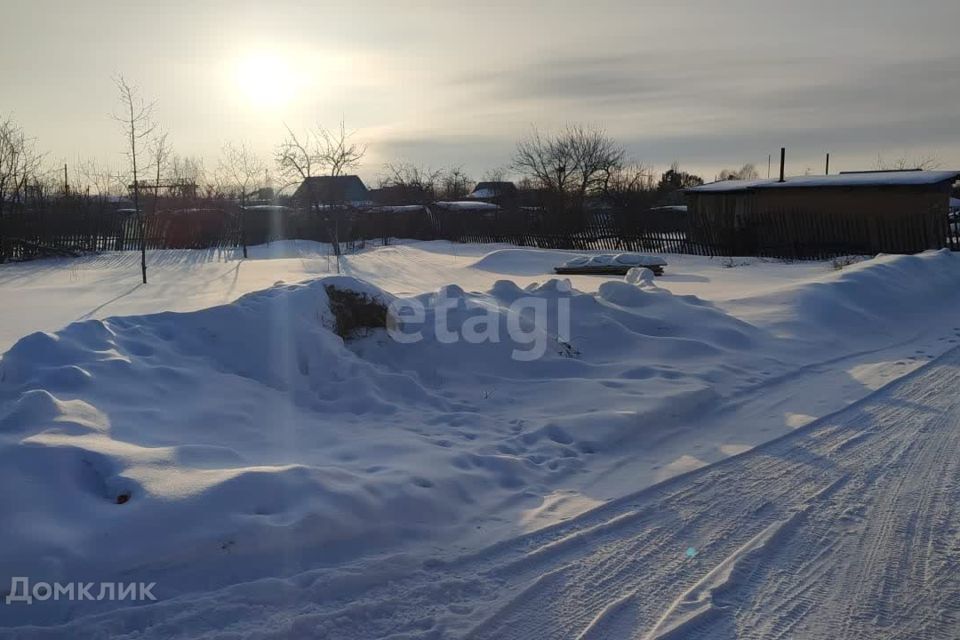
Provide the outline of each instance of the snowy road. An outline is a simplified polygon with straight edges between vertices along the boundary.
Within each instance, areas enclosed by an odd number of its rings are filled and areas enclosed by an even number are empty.
[[[941,638],[958,637],[960,604],[960,404],[955,390],[960,382],[960,353],[954,351],[918,374],[803,432],[638,495],[607,514],[603,521],[584,523],[557,540],[536,540],[537,550],[502,561],[491,573],[512,585],[525,584],[469,635],[476,638],[649,638],[660,637],[709,638]]]
[[[36,637],[74,637],[82,629],[85,637],[228,637],[445,638],[944,638],[960,636],[960,398],[960,350],[955,350],[843,411],[761,447],[608,504],[571,521],[513,539],[451,563],[429,562],[414,567],[402,560],[240,585],[200,597],[117,611],[57,628],[35,629]],[[34,637],[21,627],[15,637]]]

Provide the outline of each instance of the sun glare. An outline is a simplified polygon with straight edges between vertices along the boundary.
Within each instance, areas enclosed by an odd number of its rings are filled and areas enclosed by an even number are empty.
[[[259,109],[278,109],[289,104],[296,96],[301,80],[285,57],[277,53],[266,51],[249,52],[235,63],[234,74],[235,86],[248,104]]]

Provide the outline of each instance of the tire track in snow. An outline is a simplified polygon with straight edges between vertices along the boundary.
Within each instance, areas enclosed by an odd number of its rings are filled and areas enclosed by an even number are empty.
[[[955,612],[960,588],[957,525],[957,474],[960,463],[960,409],[954,399],[960,379],[960,356],[956,351],[849,409],[779,441],[689,475],[644,500],[641,509],[659,513],[647,530],[659,533],[652,537],[629,525],[591,537],[590,542],[550,562],[564,564],[563,588],[528,590],[486,620],[471,636],[477,638],[568,637],[605,627],[596,637],[786,637],[798,631],[805,637],[956,637],[959,630]],[[730,567],[728,579],[710,593],[709,604],[678,627],[664,626],[662,617],[713,570],[749,556],[747,567]],[[776,534],[777,544],[736,553],[770,527],[798,517],[798,521]],[[516,565],[516,580],[537,571],[520,560]],[[688,544],[697,548],[696,557],[680,559]],[[501,577],[511,574],[510,564],[496,571]],[[655,527],[670,521],[676,528]]]

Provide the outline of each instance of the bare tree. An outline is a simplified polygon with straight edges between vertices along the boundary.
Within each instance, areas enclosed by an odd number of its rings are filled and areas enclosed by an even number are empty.
[[[535,128],[518,143],[513,162],[513,168],[530,179],[538,187],[559,197],[562,202],[572,197],[575,205],[581,204],[586,196],[595,193],[602,193],[611,173],[623,165],[625,153],[622,147],[602,130],[589,128],[579,125],[570,125],[556,135],[544,136]]]
[[[936,170],[942,166],[940,159],[933,155],[927,154],[922,155],[912,158],[905,155],[891,160],[886,160],[883,156],[878,154],[876,165],[877,170]]]
[[[287,136],[278,147],[275,154],[275,159],[280,176],[284,179],[285,183],[282,188],[301,182],[319,174],[322,170],[322,166],[314,136],[309,132],[305,135],[297,135],[289,126],[285,125]]]
[[[602,192],[611,173],[623,165],[626,151],[602,130],[588,129],[578,125],[567,128],[566,134],[575,153],[575,172],[577,192],[580,199],[589,194]]]
[[[218,173],[222,176],[224,182],[235,195],[239,195],[239,199],[241,207],[241,219],[240,224],[243,253],[244,258],[248,257],[248,253],[245,230],[246,226],[245,215],[246,200],[250,192],[265,178],[266,170],[264,163],[242,141],[238,146],[228,142],[223,147]]]
[[[508,173],[508,169],[503,167],[498,167],[487,170],[482,177],[482,181],[493,182],[501,182],[506,181]]]
[[[642,163],[638,163],[615,168],[609,174],[604,187],[604,200],[616,207],[624,209],[636,207],[649,206],[658,196],[657,186],[658,182],[657,177],[652,168]]]
[[[457,200],[466,197],[470,192],[474,183],[463,171],[461,167],[455,167],[442,172],[441,181],[440,197],[451,200]]]
[[[228,142],[223,147],[218,169],[220,175],[230,191],[234,193],[242,206],[246,206],[246,199],[251,191],[261,184],[265,176],[266,168],[262,160],[253,153],[246,143],[235,144]]]
[[[410,203],[425,204],[435,200],[443,171],[431,169],[409,162],[400,162],[398,163],[389,163],[384,166],[385,174],[379,178],[379,187],[392,189],[397,192],[399,200],[405,204]]]
[[[143,152],[143,141],[154,132],[155,126],[152,119],[154,103],[145,103],[135,86],[129,84],[123,76],[119,75],[115,79],[121,103],[120,110],[112,117],[120,123],[128,146],[126,152],[131,166],[134,207],[140,223],[141,243],[141,267],[143,284],[147,284],[146,257],[146,225],[140,202],[140,187],[139,178],[140,156]]]
[[[544,138],[537,129],[533,128],[525,138],[518,142],[513,162],[513,167],[541,188],[558,193],[569,191],[572,184],[573,165],[575,161],[573,152],[566,137]]]
[[[91,188],[95,195],[101,198],[117,195],[122,195],[125,190],[122,179],[106,165],[94,158],[78,163],[78,172],[85,183],[88,194]]]
[[[202,158],[198,157],[182,156],[171,152],[166,170],[167,174],[167,181],[171,194],[181,198],[195,198],[206,181],[206,173]]]
[[[277,149],[275,159],[279,172],[285,183],[282,188],[322,175],[337,176],[344,175],[346,171],[358,167],[366,152],[366,147],[351,141],[352,135],[341,120],[338,130],[332,131],[320,125],[302,135],[295,134],[286,124],[287,136]],[[315,197],[311,196],[314,201],[312,205],[319,211],[319,200]]]
[[[754,164],[747,163],[738,169],[724,169],[717,175],[716,181],[735,180],[758,180],[760,175]]]
[[[353,134],[347,132],[343,121],[341,120],[338,130],[332,131],[318,125],[316,132],[317,145],[320,152],[319,156],[321,163],[325,168],[328,175],[333,176],[343,175],[348,170],[357,168],[366,152],[366,146],[351,141]]]
[[[35,141],[27,136],[18,124],[9,117],[0,121],[0,218],[11,204],[21,203],[25,200],[28,186],[39,181],[43,156],[35,150]]]
[[[660,192],[669,193],[704,184],[704,180],[700,176],[681,170],[679,162],[674,161],[668,170],[661,174],[657,187]]]
[[[154,171],[154,179],[152,187],[153,192],[152,213],[155,216],[157,212],[159,203],[160,191],[164,182],[163,178],[165,169],[167,169],[172,154],[166,133],[160,133],[150,140],[149,149],[151,164]]]

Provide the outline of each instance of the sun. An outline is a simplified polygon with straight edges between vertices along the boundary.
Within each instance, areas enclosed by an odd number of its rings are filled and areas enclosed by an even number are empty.
[[[263,110],[277,110],[289,104],[295,99],[302,81],[289,59],[279,53],[270,51],[253,51],[241,56],[235,63],[233,76],[235,88],[250,106]]]

